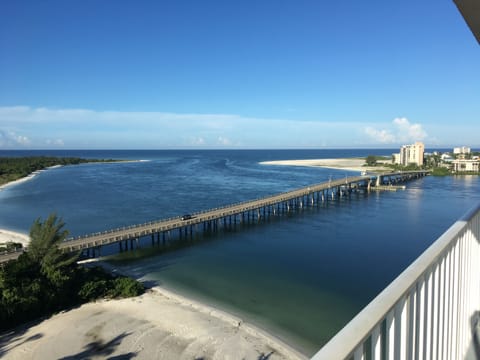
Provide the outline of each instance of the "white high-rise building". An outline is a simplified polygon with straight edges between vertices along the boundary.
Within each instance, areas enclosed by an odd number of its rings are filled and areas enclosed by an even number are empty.
[[[415,164],[419,166],[423,165],[424,156],[424,152],[425,148],[423,142],[415,142],[415,144],[409,145],[405,145],[400,148],[400,153],[395,158],[395,162],[401,165],[406,166],[410,164]]]

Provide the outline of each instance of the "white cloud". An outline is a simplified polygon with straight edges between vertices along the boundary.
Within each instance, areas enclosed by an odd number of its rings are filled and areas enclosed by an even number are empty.
[[[62,139],[58,139],[50,140],[52,139],[48,139],[44,142],[48,145],[50,145],[62,147],[64,146],[64,141]]]
[[[0,147],[7,148],[20,146],[21,147],[27,146],[31,143],[28,137],[22,135],[18,135],[14,132],[12,131],[8,131],[0,130]]]
[[[372,127],[366,127],[365,129],[365,133],[370,137],[376,141],[385,144],[390,144],[395,142],[395,136],[392,134],[387,130],[377,130]]]
[[[201,147],[251,147],[260,148],[309,147],[350,145],[356,142],[355,136],[361,127],[358,123],[337,123],[333,122],[258,118],[248,117],[232,114],[188,114],[153,112],[94,111],[85,109],[66,109],[34,108],[23,106],[17,107],[0,107],[0,127],[21,132],[31,140],[31,146],[37,148],[47,148],[67,143],[70,148],[138,148]],[[341,136],[336,138],[331,134]],[[53,139],[63,139],[58,142]]]
[[[17,135],[13,135],[15,141],[19,144],[24,145],[28,145],[30,143],[29,139],[25,136]]]
[[[413,124],[406,118],[396,118],[392,121],[392,125],[387,129],[377,129],[371,126],[365,127],[363,132],[373,140],[379,143],[386,144],[390,144],[405,143],[425,140],[428,136],[420,123]]]
[[[48,148],[65,147],[82,149],[95,148],[149,149],[190,147],[205,148],[281,148],[304,147],[320,148],[331,147],[364,147],[384,145],[400,145],[420,141],[441,145],[448,144],[466,144],[471,146],[478,144],[477,131],[470,126],[459,123],[445,124],[429,124],[428,135],[422,124],[410,122],[407,118],[399,117],[382,124],[359,121],[340,122],[330,121],[265,118],[248,117],[234,114],[205,114],[187,113],[98,111],[83,109],[67,109],[35,108],[24,106],[0,107],[0,148]]]
[[[224,146],[228,146],[232,145],[232,143],[228,138],[221,136],[219,136],[217,140],[217,143],[220,145]]]
[[[418,124],[411,124],[407,118],[394,118],[393,123],[397,129],[397,138],[401,141],[418,141],[423,140],[427,137],[427,133],[423,130],[422,125]]]
[[[189,141],[189,145],[194,146],[201,146],[206,145],[206,142],[204,138],[202,137],[195,137]]]

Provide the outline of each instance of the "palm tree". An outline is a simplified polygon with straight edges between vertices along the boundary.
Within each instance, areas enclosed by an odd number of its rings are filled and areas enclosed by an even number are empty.
[[[58,245],[65,240],[68,235],[68,231],[62,229],[65,225],[62,219],[57,218],[56,214],[51,214],[43,223],[40,218],[35,220],[30,230],[30,243],[26,254],[32,261],[40,266],[40,271],[51,283],[55,288],[59,289],[63,287],[71,278],[75,269],[75,265],[79,254],[68,254],[64,253],[59,249]]]

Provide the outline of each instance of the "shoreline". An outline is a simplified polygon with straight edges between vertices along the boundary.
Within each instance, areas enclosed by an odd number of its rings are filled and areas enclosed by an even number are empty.
[[[54,169],[69,165],[53,165],[40,170],[37,170],[25,176],[15,180],[10,181],[6,183],[0,185],[0,191],[15,185],[34,179],[35,177],[43,172]],[[152,160],[144,160],[140,159],[138,160],[119,160],[109,161],[87,162],[82,164],[104,164],[125,163],[148,162]]]
[[[242,327],[249,335],[262,340],[269,346],[279,350],[286,355],[288,355],[288,359],[305,359],[309,357],[302,353],[281,339],[257,326],[249,322],[245,321],[241,318],[235,315],[208,304],[203,303],[193,298],[188,298],[173,291],[157,285],[150,289],[168,298],[177,301],[182,305],[190,307],[200,312],[219,319],[228,323],[234,327]]]
[[[362,172],[366,171],[373,172],[389,171],[390,169],[385,167],[377,166],[365,166],[365,158],[330,158],[328,159],[308,159],[286,160],[263,161],[258,164],[262,165],[285,166],[321,167],[324,168],[357,172]]]
[[[0,354],[7,359],[42,359],[75,356],[84,357],[104,355],[121,357],[127,354],[134,354],[140,359],[161,358],[170,359],[215,358],[254,359],[267,358],[273,360],[308,359],[308,357],[273,335],[234,315],[190,297],[186,297],[158,285],[148,287],[142,296],[115,300],[101,300],[85,304],[79,307],[62,312],[33,325],[28,325],[0,335]],[[88,266],[101,266],[112,274],[130,275],[127,271],[99,259],[92,259],[79,262]],[[112,343],[115,345],[108,354],[98,353],[96,348],[91,348],[94,340],[105,346]]]
[[[4,190],[6,188],[25,182],[33,179],[37,176],[43,172],[57,168],[63,167],[65,165],[54,165],[43,169],[34,171],[26,176],[20,178],[15,180],[10,181],[1,185],[0,186],[0,191]]]
[[[19,184],[33,179],[35,177],[42,171],[46,171],[44,170],[38,170],[24,177],[20,178],[16,180],[10,181],[4,184],[0,185],[0,191],[4,190],[5,189]]]
[[[0,229],[0,244],[5,244],[11,242],[17,243],[21,243],[23,247],[23,248],[27,247],[30,241],[29,235],[24,233],[9,230],[1,228]]]
[[[280,349],[288,354],[288,359],[306,359],[310,357],[297,349],[280,338],[257,326],[247,321],[236,315],[209,304],[203,302],[193,297],[188,297],[178,293],[174,290],[165,288],[160,285],[155,285],[150,287],[146,285],[146,288],[155,292],[167,298],[177,302],[183,306],[188,306],[200,312],[219,319],[228,323],[232,326],[237,327],[241,327],[254,337],[259,337],[264,339],[268,345]],[[80,262],[82,264],[91,264],[94,266],[100,266],[110,273],[131,277],[144,284],[141,278],[138,278],[131,273],[122,268],[121,269],[101,259],[91,259]]]

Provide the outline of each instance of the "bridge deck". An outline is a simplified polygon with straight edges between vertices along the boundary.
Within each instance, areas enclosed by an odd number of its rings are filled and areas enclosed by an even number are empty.
[[[180,217],[157,221],[91,234],[84,236],[67,240],[58,246],[65,251],[75,251],[84,249],[93,248],[117,242],[138,238],[152,234],[161,233],[209,222],[259,209],[273,206],[277,204],[284,203],[307,196],[312,196],[317,193],[330,190],[339,189],[343,187],[357,187],[361,184],[366,187],[368,183],[374,184],[376,179],[387,177],[405,181],[418,177],[427,175],[428,171],[409,171],[411,172],[388,173],[370,176],[366,175],[362,176],[348,177],[330,181],[275,195],[260,199],[234,204],[219,208],[191,214],[192,218],[184,220]],[[19,256],[21,252],[0,255],[0,262],[7,261]]]
[[[61,244],[60,247],[72,251],[88,247],[98,246],[120,241],[145,236],[154,233],[160,233],[198,224],[208,221],[212,221],[273,205],[284,202],[331,188],[357,183],[361,181],[369,180],[369,176],[360,176],[323,183],[284,193],[265,198],[227,206],[198,213],[193,213],[191,219],[183,220],[179,217],[134,226],[122,229],[108,231],[103,233],[90,235],[84,238],[76,239],[67,241]]]

